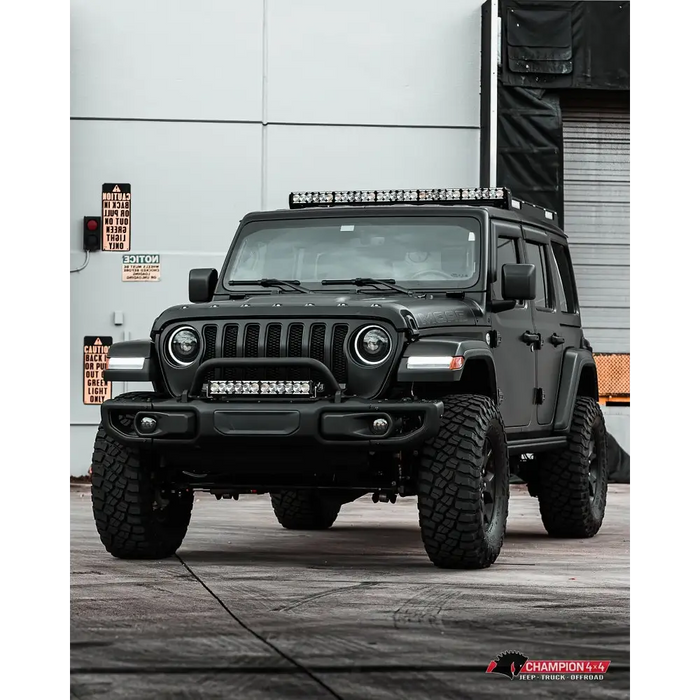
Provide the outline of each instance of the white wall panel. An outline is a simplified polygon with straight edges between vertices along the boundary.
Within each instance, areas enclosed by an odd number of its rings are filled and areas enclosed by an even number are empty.
[[[106,0],[71,0],[71,112],[73,116],[87,117],[182,119],[257,120],[261,118],[262,94],[262,0],[121,0],[117,4]]]
[[[101,187],[103,182],[126,182],[132,184],[132,246],[137,252],[152,248],[162,250],[216,252],[225,250],[239,219],[252,208],[260,208],[261,158],[261,125],[235,124],[90,121],[72,121],[71,126],[71,213],[74,229],[70,244],[73,249],[82,250],[82,216],[100,214]],[[110,257],[114,253],[97,253],[96,257]]]
[[[272,121],[314,123],[479,126],[480,0],[437,0],[427,3],[423,0],[355,0],[347,3],[312,0],[268,0],[268,119]]]
[[[478,162],[479,132],[473,130],[353,127],[273,126],[268,127],[267,164],[267,206],[273,208],[286,207],[290,190],[321,190],[402,188],[469,186],[478,182]]]
[[[72,121],[71,203],[71,267],[77,267],[82,261],[82,216],[100,214],[101,183],[106,182],[129,182],[132,186],[132,253],[161,253],[161,281],[151,283],[121,282],[121,253],[101,251],[91,254],[89,265],[80,272],[71,274],[71,405],[71,422],[98,421],[99,409],[82,403],[81,384],[83,335],[113,335],[115,342],[124,339],[124,333],[130,333],[132,338],[148,336],[153,320],[164,308],[187,300],[187,281],[189,269],[196,267],[220,267],[239,220],[246,212],[260,207],[261,157],[261,129],[260,125]],[[113,311],[124,312],[124,326],[113,326]]]

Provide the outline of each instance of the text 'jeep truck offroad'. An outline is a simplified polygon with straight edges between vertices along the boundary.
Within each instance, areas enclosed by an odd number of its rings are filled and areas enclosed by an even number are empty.
[[[292,193],[289,209],[248,214],[242,219],[221,271],[192,269],[189,282],[190,304],[171,307],[156,319],[149,340],[120,342],[111,346],[105,380],[152,382],[153,391],[128,393],[103,403],[92,463],[93,510],[100,538],[108,551],[120,558],[158,558],[173,555],[186,535],[196,489],[223,497],[269,493],[277,519],[286,529],[329,529],[343,505],[371,492],[375,501],[395,501],[397,496],[417,496],[420,530],[429,559],[442,568],[484,568],[496,561],[505,535],[510,473],[519,474],[538,501],[544,526],[552,537],[592,537],[602,525],[607,491],[606,432],[598,400],[596,365],[582,332],[574,276],[565,234],[556,226],[557,214],[516,199],[506,188]]]

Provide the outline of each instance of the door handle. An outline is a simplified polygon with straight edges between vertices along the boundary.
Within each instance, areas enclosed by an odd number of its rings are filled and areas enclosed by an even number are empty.
[[[555,333],[550,337],[550,341],[555,347],[564,344],[567,340],[563,337]]]
[[[526,332],[521,335],[521,340],[527,344],[533,346],[538,349],[541,347],[542,341],[541,334],[532,332]]]

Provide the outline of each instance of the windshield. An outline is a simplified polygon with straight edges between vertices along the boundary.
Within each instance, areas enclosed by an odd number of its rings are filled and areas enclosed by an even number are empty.
[[[320,219],[250,222],[238,235],[224,281],[234,280],[239,283],[267,278],[293,279],[310,288],[320,287],[321,281],[362,277],[395,280],[397,284],[414,288],[471,288],[478,280],[481,237],[479,221],[471,217],[381,217],[373,218],[350,215],[346,218],[336,217]]]

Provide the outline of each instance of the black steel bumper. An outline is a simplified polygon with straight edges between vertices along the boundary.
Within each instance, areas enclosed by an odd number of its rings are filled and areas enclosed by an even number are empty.
[[[396,450],[417,446],[437,434],[443,410],[442,402],[426,401],[373,401],[356,398],[342,399],[338,402],[331,399],[259,400],[249,398],[241,400],[218,402],[196,399],[184,401],[170,398],[139,402],[116,399],[105,401],[101,407],[103,425],[108,433],[122,443],[155,447],[195,445],[204,441],[211,443],[212,439],[224,443],[255,440],[264,441],[267,446],[278,442],[281,449],[287,440],[315,442],[327,446]],[[383,417],[390,425],[382,436],[372,433],[372,422]],[[156,420],[156,429],[149,433],[140,430],[140,421],[145,415]],[[133,416],[133,431],[126,432],[118,417],[125,414]]]
[[[122,443],[154,447],[183,446],[216,442],[225,446],[238,441],[263,442],[267,447],[277,443],[281,449],[291,441],[314,443],[329,446],[395,450],[417,446],[437,434],[444,406],[438,401],[404,400],[372,400],[343,396],[340,385],[327,367],[312,358],[218,358],[202,363],[196,373],[190,390],[177,398],[157,398],[141,401],[117,398],[106,401],[101,406],[102,422],[107,432]],[[224,367],[256,368],[266,366],[294,366],[312,369],[320,373],[331,395],[327,398],[292,398],[245,396],[226,401],[199,398],[206,374],[211,368]],[[386,430],[380,435],[373,431],[373,422],[382,417],[387,423]],[[150,430],[145,430],[140,423],[145,416],[155,420]]]

